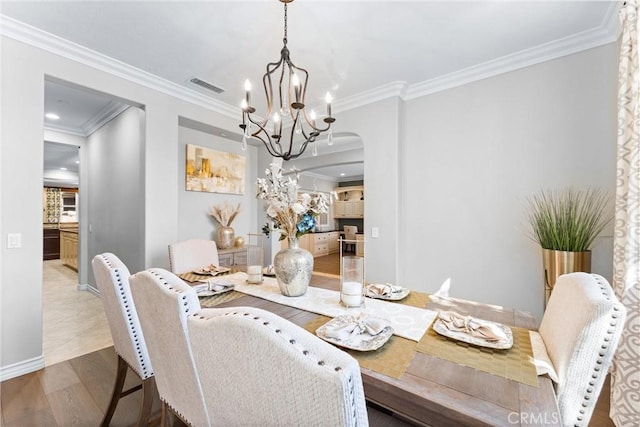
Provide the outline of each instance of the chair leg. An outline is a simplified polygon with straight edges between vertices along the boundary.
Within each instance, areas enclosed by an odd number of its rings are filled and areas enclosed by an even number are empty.
[[[142,381],[142,396],[140,409],[137,424],[137,426],[147,426],[150,418],[152,408],[153,400],[156,388],[155,381],[155,377],[151,377]]]
[[[161,419],[160,426],[163,427],[168,427],[168,418],[170,415],[166,402],[162,401],[161,414]]]
[[[121,396],[122,390],[125,382],[128,366],[128,364],[118,354],[117,374],[112,395],[111,400],[108,407],[103,419],[101,423],[101,427],[107,427],[109,424],[115,411],[116,407]]]

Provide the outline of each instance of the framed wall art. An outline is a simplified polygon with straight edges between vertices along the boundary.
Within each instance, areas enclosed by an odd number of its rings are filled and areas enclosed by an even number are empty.
[[[186,190],[191,191],[236,194],[244,194],[245,188],[246,166],[246,157],[241,155],[216,150],[205,147],[190,144],[186,144]]]

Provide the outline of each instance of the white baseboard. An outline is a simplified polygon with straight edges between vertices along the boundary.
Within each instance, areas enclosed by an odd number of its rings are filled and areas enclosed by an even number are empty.
[[[4,381],[13,378],[36,371],[44,368],[45,366],[44,358],[42,355],[37,357],[13,364],[11,365],[0,367],[0,381]]]
[[[77,284],[77,289],[81,291],[87,291],[97,297],[100,297],[100,293],[99,290],[89,284]]]

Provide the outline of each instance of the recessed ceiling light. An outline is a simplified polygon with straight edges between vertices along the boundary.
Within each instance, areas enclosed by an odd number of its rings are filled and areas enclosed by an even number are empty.
[[[75,163],[78,164],[81,162],[78,160],[76,160]]]
[[[61,167],[60,170],[66,171],[68,169],[65,167]]]
[[[340,173],[340,176],[345,176],[345,173]]]
[[[45,117],[52,120],[58,120],[60,118],[57,114],[53,113],[47,113],[46,112]]]

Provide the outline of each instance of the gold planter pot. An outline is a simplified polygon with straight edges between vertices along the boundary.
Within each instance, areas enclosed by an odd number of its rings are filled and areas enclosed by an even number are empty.
[[[561,275],[576,272],[591,272],[591,251],[578,252],[560,251],[547,249],[543,249],[543,255],[545,300],[545,308],[557,279]]]

